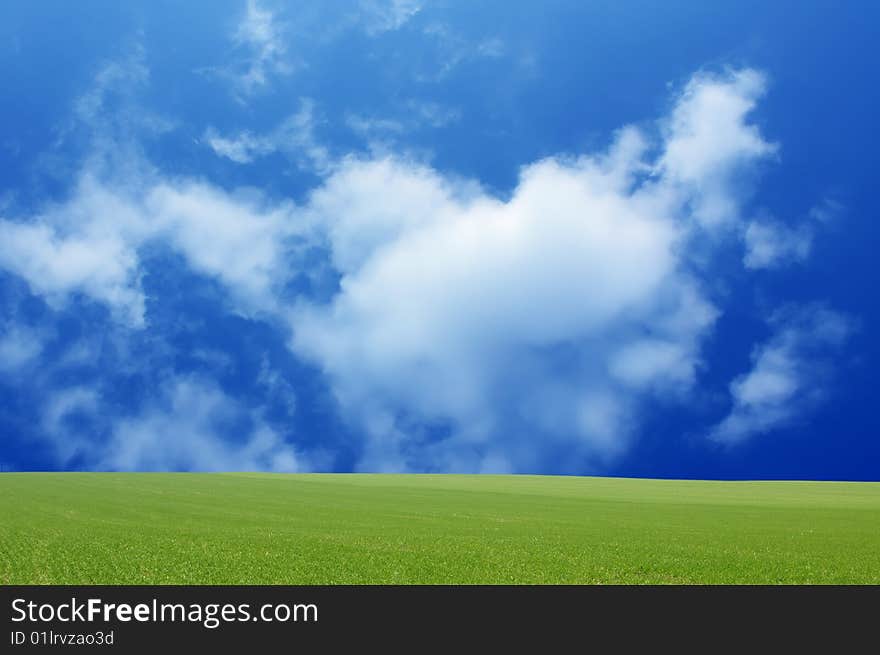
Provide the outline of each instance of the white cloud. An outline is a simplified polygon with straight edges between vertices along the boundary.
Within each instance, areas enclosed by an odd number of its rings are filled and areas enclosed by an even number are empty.
[[[6,325],[0,336],[0,372],[9,373],[17,373],[24,367],[34,362],[43,351],[45,336],[38,330],[18,325]]]
[[[117,141],[121,138],[135,134],[142,135],[162,134],[173,129],[175,125],[174,121],[148,110],[136,102],[137,97],[149,85],[150,71],[146,63],[147,55],[142,43],[136,39],[128,43],[124,52],[117,58],[106,61],[97,70],[87,91],[76,98],[73,107],[73,116],[76,122],[61,130],[60,139],[65,138],[77,125],[91,128],[93,140]],[[100,145],[111,147],[108,143]]]
[[[74,231],[66,234],[54,226],[40,220],[32,223],[22,223],[0,220],[0,267],[18,275],[26,280],[34,293],[42,296],[51,304],[58,306],[72,293],[83,293],[114,308],[123,319],[134,326],[142,326],[144,319],[144,298],[140,288],[137,257],[131,247],[117,234],[108,234],[86,228],[82,232]]]
[[[382,33],[399,29],[418,13],[422,7],[422,0],[360,0],[359,8],[361,23],[367,34],[374,36]]]
[[[345,161],[310,199],[311,222],[324,227],[341,280],[341,290],[329,305],[303,303],[293,312],[294,349],[325,368],[344,407],[372,430],[361,466],[432,467],[483,470],[488,461],[518,471],[542,466],[535,458],[556,448],[580,461],[595,462],[623,451],[633,430],[637,406],[645,393],[682,393],[692,384],[699,361],[699,346],[717,314],[686,262],[683,248],[692,230],[738,221],[742,196],[734,175],[775,151],[745,119],[763,87],[759,74],[742,70],[724,77],[699,76],[690,82],[673,111],[658,161],[647,160],[648,140],[636,128],[623,129],[609,152],[572,159],[550,158],[525,167],[509,199],[501,201],[472,184],[448,178],[429,168],[392,158]],[[442,440],[419,428],[431,424],[450,426]]]
[[[295,412],[297,405],[297,395],[294,386],[278,371],[272,368],[269,363],[268,358],[264,357],[262,361],[257,381],[263,388],[266,392],[267,398],[271,401],[277,402],[283,406],[289,415]]]
[[[756,126],[745,121],[766,89],[764,76],[751,68],[728,73],[724,78],[705,74],[697,75],[687,84],[666,125],[665,150],[657,165],[660,174],[671,181],[689,188],[694,204],[693,217],[706,225],[715,225],[738,217],[740,194],[730,192],[736,175],[756,161],[774,155],[779,147],[764,140]]]
[[[477,41],[472,40],[463,36],[447,24],[434,22],[424,27],[423,32],[431,40],[426,43],[433,52],[434,60],[429,70],[424,69],[417,74],[417,79],[424,81],[439,81],[446,77],[463,64],[482,59],[497,59],[507,54],[508,49],[504,41],[497,37],[490,37]]]
[[[442,217],[445,210],[455,209],[449,201],[458,191],[433,170],[425,167],[412,167],[389,158],[372,161],[351,160],[341,166],[313,193],[305,210],[310,215],[309,222],[328,234],[333,244],[332,256],[334,265],[340,272],[348,273],[360,268],[370,254],[383,244],[393,240],[410,226],[418,227],[431,220]]]
[[[623,453],[638,426],[639,404],[652,395],[672,400],[688,394],[701,364],[700,347],[719,313],[691,264],[693,236],[708,230],[735,237],[747,230],[739,212],[747,197],[739,178],[776,151],[748,118],[764,86],[760,74],[748,70],[694,78],[678,98],[655,149],[643,131],[630,127],[620,130],[608,151],[580,157],[552,157],[523,167],[517,187],[502,200],[477,184],[395,156],[334,159],[314,140],[310,105],[269,137],[208,135],[218,154],[245,161],[273,148],[302,152],[325,178],[300,207],[226,192],[205,183],[150,176],[129,184],[85,178],[69,201],[24,222],[0,221],[0,226],[34,257],[0,249],[0,262],[49,299],[81,292],[109,306],[135,324],[144,319],[137,252],[148,243],[159,242],[182,254],[192,269],[222,281],[238,311],[271,313],[289,318],[294,351],[323,368],[349,419],[367,433],[359,464],[361,469],[519,471],[570,466],[577,471]],[[174,466],[203,450],[212,467],[229,461],[258,462],[274,439],[257,430],[252,451],[221,444],[212,452],[208,415],[219,407],[217,390],[178,385],[163,405],[127,422],[117,435],[107,466]],[[281,302],[281,289],[295,275],[308,272],[297,263],[297,247],[328,248],[331,265],[341,278],[338,292],[326,303],[303,299],[292,308]],[[181,422],[193,445],[175,444],[165,460],[147,436]],[[783,396],[785,369],[776,367],[777,377],[749,384]],[[101,252],[93,263],[84,253]]]
[[[41,421],[42,436],[47,437],[54,447],[57,460],[64,466],[78,454],[88,450],[90,441],[87,437],[69,427],[68,422],[72,417],[95,415],[100,405],[100,397],[97,391],[87,386],[74,386],[47,393]]]
[[[426,125],[430,127],[437,128],[443,127],[455,122],[461,118],[461,113],[458,109],[430,101],[411,100],[406,103],[411,113],[415,115],[415,119],[418,124]]]
[[[265,138],[256,137],[246,130],[232,137],[225,137],[220,135],[212,128],[207,128],[203,139],[218,156],[227,158],[234,162],[241,164],[251,163],[255,159],[269,154],[275,150],[276,146]]]
[[[800,308],[789,308],[776,314],[770,319],[775,333],[766,343],[755,349],[752,355],[752,370],[731,382],[730,389],[732,404],[731,412],[710,432],[711,439],[728,444],[739,443],[749,438],[789,424],[801,418],[824,397],[829,367],[828,354],[841,346],[853,329],[851,321],[842,315],[820,306],[809,306]]]
[[[813,233],[807,226],[800,226],[796,228],[790,228],[776,222],[768,221],[756,221],[748,224],[745,231],[744,238],[746,250],[743,261],[746,268],[753,269],[771,268],[794,262],[804,261],[808,256],[812,247]]]
[[[245,312],[267,311],[274,305],[276,285],[284,283],[282,276],[285,254],[285,237],[293,231],[288,224],[290,208],[284,205],[266,209],[244,198],[238,198],[206,185],[195,183],[170,184],[162,183],[150,189],[143,199],[141,209],[154,238],[160,239],[185,256],[191,268],[200,273],[218,278],[230,291],[237,306]]]
[[[139,40],[128,41],[124,52],[117,58],[106,61],[97,69],[88,89],[74,100],[70,119],[55,127],[55,148],[64,144],[87,145],[89,164],[93,169],[101,168],[119,175],[124,171],[129,175],[136,175],[146,164],[143,158],[142,142],[174,130],[176,122],[145,107],[140,100],[150,81],[150,71],[146,64],[146,53]],[[51,153],[46,153],[40,159],[41,170],[65,184],[77,173],[70,163]]]
[[[295,472],[303,469],[304,463],[299,454],[256,414],[246,416],[251,424],[247,432],[232,437],[225,433],[230,424],[235,424],[247,413],[235,400],[211,384],[194,379],[180,379],[174,381],[163,398],[134,418],[120,420],[115,425],[109,442],[98,447],[97,468],[104,470],[125,470],[270,471]]]
[[[143,188],[102,182],[86,173],[67,201],[23,221],[0,220],[0,267],[25,279],[34,294],[42,296],[49,304],[60,310],[73,295],[83,295],[110,308],[121,323],[134,327],[144,327],[146,298],[141,286],[142,269],[138,250],[150,243],[162,243],[183,255],[193,270],[219,279],[229,290],[235,308],[245,314],[275,311],[277,286],[285,284],[286,260],[294,254],[286,240],[298,230],[290,216],[292,207],[282,203],[268,207],[257,197],[228,193],[197,181],[143,180]]]
[[[241,470],[298,471],[327,467],[328,457],[319,444],[303,452],[291,443],[294,435],[269,422],[265,410],[282,403],[288,418],[296,413],[295,389],[265,360],[256,383],[266,390],[264,402],[250,404],[239,396],[227,394],[212,380],[194,375],[179,375],[167,365],[167,345],[156,336],[108,326],[86,333],[60,353],[54,349],[51,357],[40,357],[51,328],[8,325],[0,336],[0,372],[14,375],[21,394],[38,402],[39,416],[29,437],[52,454],[52,464],[59,467],[94,470]],[[142,393],[119,395],[99,369],[112,367],[112,379],[153,377]],[[215,372],[225,363],[213,361],[209,364]],[[145,356],[143,342],[154,341]],[[202,355],[223,357],[223,352]]]
[[[480,42],[477,46],[476,51],[477,55],[492,58],[497,58],[503,56],[506,50],[504,42],[499,37],[493,37]]]
[[[139,413],[132,416],[119,416],[117,407],[106,401],[98,387],[80,386],[45,391],[46,398],[42,419],[42,435],[54,449],[58,464],[64,467],[75,461],[94,470],[215,471],[241,471],[250,470],[294,472],[310,468],[310,462],[265,421],[259,411],[248,408],[218,388],[214,383],[194,377],[171,377],[165,380],[160,390]],[[230,426],[237,426],[233,434]]]
[[[746,269],[763,269],[776,268],[789,264],[801,262],[807,259],[811,252],[816,230],[830,223],[842,213],[843,205],[833,198],[827,197],[810,209],[805,220],[801,221],[796,226],[788,226],[780,222],[767,218],[754,220],[745,225],[743,236],[745,248],[743,262]]]
[[[326,173],[331,164],[331,157],[326,147],[320,143],[315,134],[316,124],[314,102],[310,99],[302,99],[299,111],[289,117],[270,133],[257,136],[246,130],[231,136],[223,136],[211,127],[206,130],[203,140],[218,155],[240,164],[250,163],[259,158],[277,152],[283,153],[296,161],[301,168],[321,173]]]
[[[613,377],[626,385],[636,388],[642,388],[650,384],[660,383],[664,385],[674,382],[679,383],[686,388],[692,384],[695,376],[695,359],[692,351],[674,340],[644,339],[626,345],[613,356],[609,363],[610,372]]]
[[[102,123],[109,118],[116,120],[128,118],[130,116],[121,116],[113,110],[112,106],[108,106],[115,99],[128,97],[149,81],[149,70],[145,63],[145,51],[140,43],[134,43],[125,57],[107,62],[96,72],[92,85],[87,92],[78,97],[74,105],[74,113],[77,119],[88,124]]]
[[[349,113],[345,119],[346,126],[354,133],[366,142],[374,156],[379,156],[383,153],[392,153],[398,148],[404,137],[414,132],[427,129],[441,129],[461,119],[461,113],[458,109],[429,101],[412,99],[401,104],[404,113],[381,117]]]
[[[268,85],[273,75],[288,74],[294,69],[286,57],[287,50],[279,23],[274,12],[262,6],[255,0],[247,0],[244,14],[233,36],[233,42],[245,52],[244,59],[234,66],[223,71],[224,75],[230,78],[240,99],[246,98]]]
[[[373,139],[377,137],[386,137],[390,135],[396,135],[406,132],[408,128],[403,121],[395,119],[370,117],[351,113],[346,116],[345,120],[346,126],[359,136],[366,139]]]

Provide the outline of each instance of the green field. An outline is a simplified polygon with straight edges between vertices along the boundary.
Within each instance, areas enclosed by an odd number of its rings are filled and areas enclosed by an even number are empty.
[[[0,475],[0,584],[131,584],[532,583],[880,583],[880,483],[792,482],[716,482],[525,476],[14,473]]]

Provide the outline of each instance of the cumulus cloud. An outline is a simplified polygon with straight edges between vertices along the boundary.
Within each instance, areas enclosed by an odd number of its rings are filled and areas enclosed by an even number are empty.
[[[761,73],[750,68],[729,72],[721,84],[716,76],[698,74],[689,81],[666,123],[665,150],[656,166],[662,176],[688,189],[693,201],[693,218],[705,224],[714,225],[738,218],[740,194],[735,192],[736,175],[757,161],[775,154],[779,146],[764,139],[757,126],[746,120],[765,90],[766,81]]]
[[[508,200],[497,199],[475,185],[446,177],[429,168],[396,159],[346,161],[312,197],[308,209],[326,232],[334,265],[342,276],[339,293],[327,304],[301,303],[293,313],[294,349],[321,365],[332,380],[341,402],[371,432],[361,466],[369,468],[393,461],[395,467],[528,470],[543,465],[535,458],[564,452],[580,463],[601,461],[624,450],[635,426],[638,403],[650,392],[670,397],[687,391],[700,364],[699,346],[718,313],[682,253],[692,231],[741,220],[739,210],[744,199],[736,175],[776,151],[746,119],[764,85],[761,76],[751,70],[718,77],[700,75],[690,82],[674,107],[655,161],[648,137],[636,128],[623,128],[607,152],[575,158],[551,158],[526,166]],[[445,430],[420,430],[426,425],[445,426]]]
[[[829,354],[834,353],[844,342],[853,330],[852,320],[825,307],[813,305],[804,307],[789,307],[777,313],[769,319],[775,334],[752,352],[752,370],[733,381],[730,386],[732,405],[730,412],[711,432],[711,438],[722,443],[734,444],[792,423],[801,418],[827,395],[826,386],[830,368]]]
[[[538,438],[574,439],[572,446],[601,456],[616,453],[626,444],[626,413],[634,398],[626,391],[665,379],[688,383],[695,365],[697,339],[714,317],[714,309],[699,293],[697,283],[679,267],[674,251],[681,234],[658,200],[659,219],[645,210],[653,203],[647,198],[631,201],[617,184],[625,185],[620,172],[593,160],[586,159],[570,164],[547,160],[524,170],[521,183],[508,203],[458,189],[432,172],[392,162],[353,163],[327,184],[334,202],[341,198],[331,190],[339,183],[352,205],[328,213],[334,261],[343,274],[342,291],[329,307],[304,307],[294,318],[297,351],[320,362],[331,375],[344,404],[368,412],[414,413],[428,421],[452,420],[466,437],[443,447],[474,453],[469,468],[481,469],[480,452],[493,437],[506,433],[506,421],[528,424]],[[381,178],[402,192],[380,205],[378,195],[384,186],[362,182]],[[650,351],[658,362],[641,366],[631,364],[633,349]],[[320,211],[325,196],[317,193],[313,207]],[[678,366],[663,366],[673,358]]]
[[[606,150],[586,155],[552,157],[523,166],[516,187],[502,199],[479,185],[396,155],[333,158],[324,150],[304,155],[324,180],[298,206],[225,191],[206,183],[151,174],[129,183],[85,176],[68,201],[25,220],[1,220],[0,265],[27,280],[33,290],[56,304],[75,293],[105,304],[133,327],[149,322],[139,281],[141,249],[156,243],[178,252],[193,270],[221,281],[237,311],[260,313],[287,320],[294,352],[323,370],[356,434],[366,434],[356,467],[365,470],[526,471],[587,471],[624,452],[639,429],[640,406],[651,397],[671,403],[687,397],[702,366],[701,347],[721,310],[707,292],[708,269],[691,265],[699,234],[738,238],[750,229],[742,216],[749,192],[744,180],[777,151],[749,118],[765,86],[759,72],[744,70],[693,77],[660,124],[659,139],[643,128],[623,127]],[[276,462],[268,454],[288,451],[255,417],[245,445],[218,441],[210,417],[225,402],[221,391],[201,383],[181,382],[141,415],[117,425],[103,466],[180,468],[201,452],[210,466],[303,467],[296,452]],[[291,124],[268,136],[207,134],[205,139],[218,154],[242,163],[275,150],[310,151],[312,121],[310,108]],[[283,290],[295,276],[310,275],[319,264],[339,278],[325,297],[302,296],[291,305]],[[191,444],[152,443],[149,436],[177,429]],[[779,374],[763,386],[778,398],[795,393]],[[742,383],[736,392],[752,408],[756,383]],[[294,394],[269,376],[260,383],[293,400]],[[326,261],[304,265],[303,248],[326,254]],[[716,438],[736,430],[718,427]]]

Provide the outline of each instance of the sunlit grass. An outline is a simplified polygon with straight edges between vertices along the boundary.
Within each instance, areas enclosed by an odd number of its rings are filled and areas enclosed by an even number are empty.
[[[523,476],[296,475],[244,474],[21,473],[0,475],[0,584],[130,584],[535,583],[880,583],[880,483],[714,482]]]

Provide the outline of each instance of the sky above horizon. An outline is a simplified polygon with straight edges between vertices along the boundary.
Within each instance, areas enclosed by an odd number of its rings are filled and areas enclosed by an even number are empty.
[[[876,412],[877,229],[875,40],[880,5],[807,1],[793,9],[763,2],[630,2],[467,3],[394,0],[289,3],[260,0],[5,3],[0,14],[0,359],[0,466],[5,470],[208,470],[538,473],[694,478],[880,479],[880,422]]]

